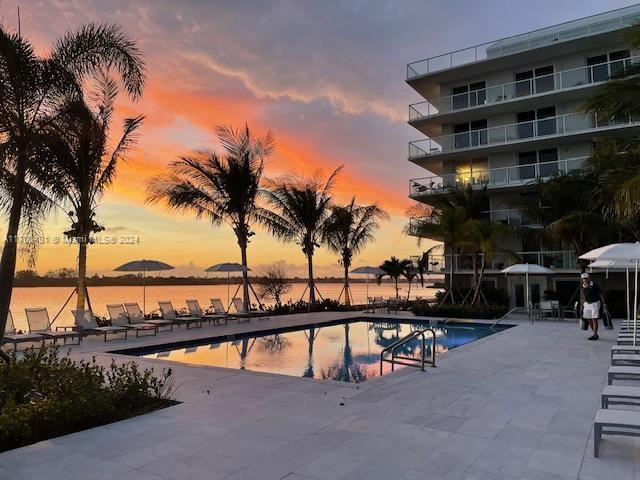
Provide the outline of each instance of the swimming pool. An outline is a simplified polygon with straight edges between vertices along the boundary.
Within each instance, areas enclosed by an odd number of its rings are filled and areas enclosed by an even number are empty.
[[[382,350],[416,329],[429,327],[428,323],[387,320],[370,321],[370,319],[360,318],[324,324],[274,330],[170,344],[115,352],[147,358],[167,360],[188,364],[214,366],[282,374],[291,376],[359,383],[380,375],[379,358]],[[457,347],[509,328],[509,325],[490,326],[485,324],[449,322],[435,326],[437,354]],[[419,357],[421,346],[417,339],[403,346],[400,353],[405,356]],[[384,364],[383,374],[390,372],[390,364]]]

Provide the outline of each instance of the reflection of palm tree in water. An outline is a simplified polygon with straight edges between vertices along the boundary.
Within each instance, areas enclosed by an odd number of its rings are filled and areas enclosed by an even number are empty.
[[[345,331],[345,346],[343,352],[343,360],[342,365],[336,363],[328,367],[327,371],[322,373],[322,378],[347,382],[359,383],[366,380],[368,376],[367,372],[358,364],[354,364],[352,352],[349,339],[349,331],[350,327],[349,323],[345,323],[344,327]]]
[[[258,347],[259,351],[264,352],[273,353],[277,353],[281,352],[289,347],[291,343],[287,338],[283,336],[278,334],[273,335],[259,338],[259,342]]]
[[[307,338],[308,342],[308,361],[302,377],[310,378],[315,378],[314,368],[313,351],[314,347],[314,343],[320,330],[320,328],[310,327],[308,335],[306,331],[304,333]]]
[[[400,339],[401,329],[399,323],[379,323],[377,322],[372,324],[370,328],[375,331],[375,343],[383,348],[388,347]],[[397,350],[397,353],[404,355],[413,355],[420,344],[416,341],[411,341],[404,344]],[[384,336],[385,332],[394,332],[390,338]]]

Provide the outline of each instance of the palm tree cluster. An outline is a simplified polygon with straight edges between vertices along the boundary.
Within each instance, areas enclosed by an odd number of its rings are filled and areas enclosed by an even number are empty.
[[[340,256],[340,262],[345,268],[346,303],[350,301],[348,272],[352,257],[373,240],[373,234],[386,214],[376,204],[363,206],[357,205],[354,199],[345,206],[335,204],[333,190],[341,168],[336,169],[325,180],[319,172],[311,178],[292,174],[269,180],[264,177],[264,162],[273,152],[274,145],[272,136],[255,137],[247,126],[240,130],[219,126],[217,130],[224,151],[219,153],[211,149],[203,149],[170,164],[168,171],[151,179],[148,186],[148,200],[153,203],[163,202],[172,210],[194,213],[199,218],[206,218],[214,227],[226,222],[232,229],[240,246],[242,266],[247,266],[247,248],[256,225],[262,226],[281,241],[298,244],[307,261],[308,275],[309,309],[316,300],[317,289],[314,278],[313,259],[317,249],[324,245]],[[250,307],[249,284],[246,270],[243,275],[243,301],[246,308]]]
[[[74,223],[68,235],[81,237],[100,228],[95,223],[95,207],[102,193],[112,180],[116,163],[135,140],[132,135],[142,121],[141,117],[125,121],[125,130],[120,144],[107,156],[106,142],[116,90],[115,80],[107,80],[109,73],[116,73],[130,98],[136,100],[140,98],[145,84],[145,65],[134,42],[116,25],[90,24],[65,35],[55,42],[46,56],[38,56],[28,40],[0,25],[0,208],[8,217],[7,231],[0,260],[0,333],[4,331],[10,303],[18,251],[18,238],[37,235],[44,217],[55,207],[69,208]],[[94,81],[98,83],[97,106],[83,88]],[[35,260],[35,242],[28,243],[26,252],[31,263]]]

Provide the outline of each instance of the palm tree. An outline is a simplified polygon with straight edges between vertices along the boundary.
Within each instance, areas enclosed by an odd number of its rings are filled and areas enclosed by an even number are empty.
[[[409,262],[406,266],[401,275],[407,280],[408,284],[406,302],[409,302],[410,298],[411,287],[413,282],[418,275],[418,270],[414,266],[412,262]]]
[[[105,68],[113,68],[118,72],[130,97],[137,100],[141,95],[145,81],[144,63],[134,42],[117,26],[89,24],[74,32],[68,33],[54,43],[48,55],[44,57],[37,56],[31,44],[19,34],[11,34],[0,24],[0,143],[2,170],[9,172],[12,178],[11,198],[3,200],[9,212],[7,232],[0,262],[0,332],[4,331],[11,298],[17,255],[17,239],[19,234],[25,196],[32,170],[37,164],[49,161],[38,153],[42,129],[51,121],[52,113],[60,103],[70,97],[78,99],[82,97],[81,84],[89,76]]]
[[[265,194],[267,201],[275,210],[264,217],[264,223],[275,236],[285,241],[298,243],[307,260],[308,270],[309,310],[316,300],[315,296],[316,290],[313,271],[313,258],[315,251],[321,244],[324,228],[331,211],[332,193],[337,177],[343,167],[339,167],[330,174],[325,181],[318,172],[314,177],[309,178],[290,175],[269,182]]]
[[[62,104],[51,123],[52,136],[56,137],[54,161],[46,167],[53,175],[53,180],[48,189],[55,198],[71,208],[68,213],[72,221],[71,229],[65,232],[66,236],[78,244],[77,310],[81,310],[85,308],[86,288],[87,247],[92,241],[91,236],[105,229],[94,220],[98,204],[104,192],[113,182],[118,161],[124,159],[128,151],[136,141],[136,133],[143,120],[143,116],[125,119],[123,123],[123,132],[114,149],[109,153],[108,148],[110,127],[114,110],[114,103],[118,90],[116,82],[105,75],[97,77],[97,87],[94,93],[96,108],[95,112],[85,101],[70,99]]]
[[[225,153],[220,154],[210,149],[201,149],[170,164],[168,172],[152,178],[148,185],[148,202],[153,203],[165,202],[171,211],[188,212],[195,214],[197,218],[205,218],[215,227],[226,224],[233,230],[240,248],[242,265],[247,268],[247,248],[253,235],[252,224],[263,221],[268,212],[258,204],[262,193],[260,185],[263,173],[265,159],[273,153],[274,141],[270,133],[262,137],[255,136],[246,125],[242,130],[223,126],[217,127],[217,133]],[[246,269],[243,273],[243,301],[246,309],[250,307],[248,276]]]
[[[392,278],[394,282],[396,295],[396,299],[400,298],[399,297],[399,288],[398,284],[399,278],[404,274],[405,270],[411,267],[412,263],[409,259],[401,260],[394,256],[393,255],[390,259],[386,260],[381,264],[379,268],[385,271],[388,276]],[[383,277],[382,275],[377,277],[378,284],[380,283]]]
[[[345,305],[351,305],[351,295],[349,283],[349,271],[351,267],[353,257],[361,252],[365,246],[375,240],[374,233],[379,227],[380,220],[389,218],[386,212],[375,204],[362,206],[356,205],[354,196],[346,206],[334,206],[328,219],[323,234],[323,239],[330,250],[340,256],[340,263],[344,270],[344,281]]]

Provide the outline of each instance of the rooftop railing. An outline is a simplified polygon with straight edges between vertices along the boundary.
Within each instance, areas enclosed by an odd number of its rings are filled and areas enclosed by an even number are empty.
[[[473,188],[519,186],[533,183],[577,170],[583,166],[587,156],[573,158],[554,161],[485,169],[441,175],[435,175],[409,180],[409,195],[413,197],[444,193],[469,186]]]
[[[634,5],[602,13],[517,35],[493,41],[414,62],[407,65],[407,79],[409,80],[419,76],[487,59],[505,56],[532,49],[546,46],[561,42],[620,29],[630,26],[640,19],[640,5]]]
[[[516,99],[523,99],[531,96],[571,89],[603,82],[633,64],[640,62],[640,57],[632,57],[558,72],[551,74],[490,87],[473,91],[428,100],[409,105],[409,120],[412,121],[427,117],[459,110],[505,102]]]
[[[603,129],[618,125],[626,125],[637,124],[637,121],[631,119],[619,120],[615,122],[609,122],[599,121],[596,113],[579,112],[524,122],[440,136],[418,140],[409,143],[409,159],[435,155],[455,151],[470,150],[490,146],[554,136],[569,135],[596,129]]]

